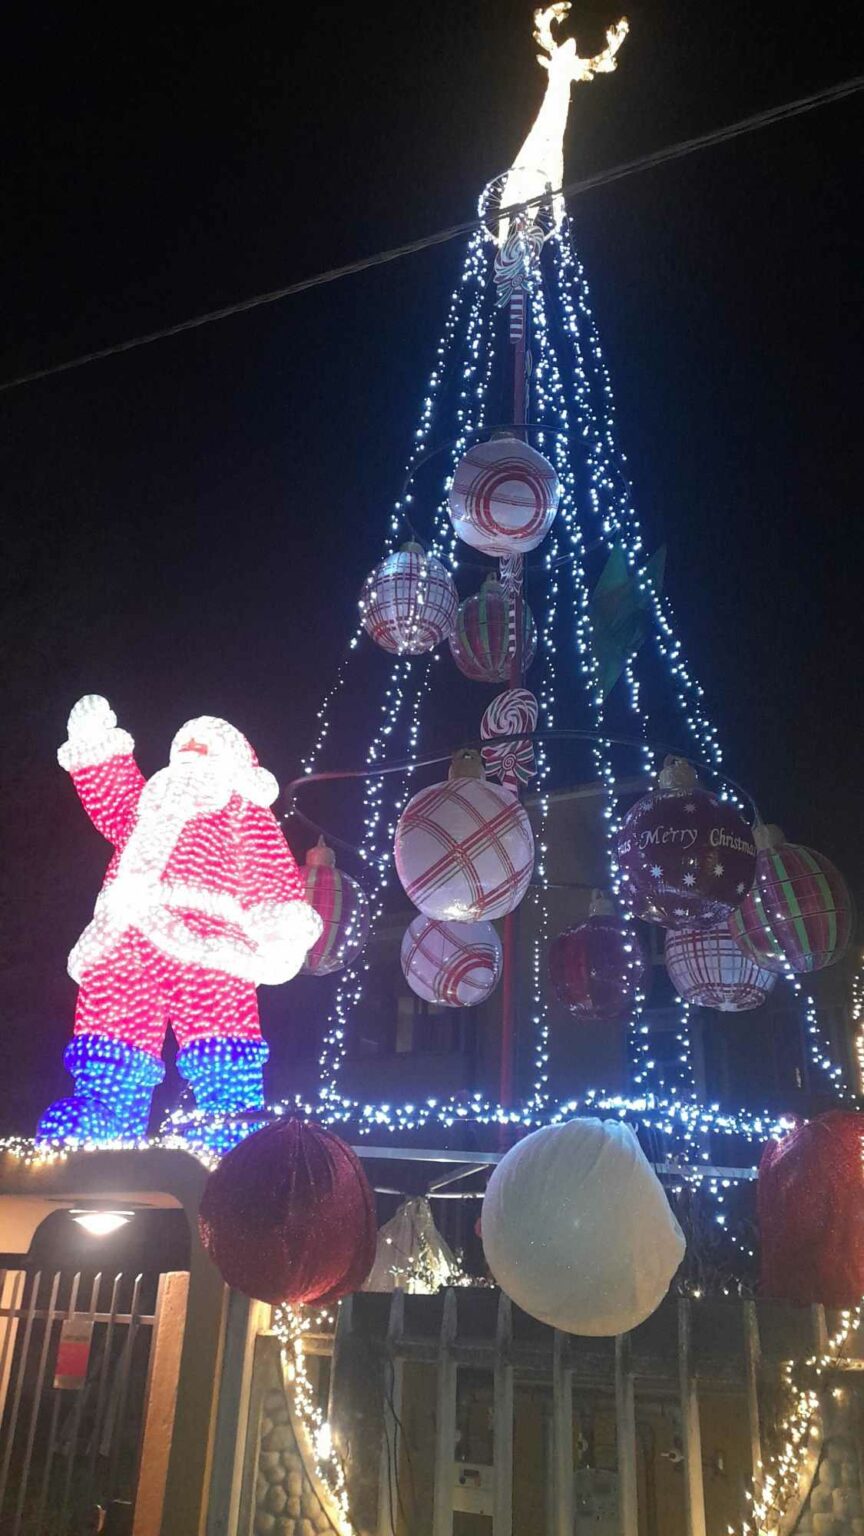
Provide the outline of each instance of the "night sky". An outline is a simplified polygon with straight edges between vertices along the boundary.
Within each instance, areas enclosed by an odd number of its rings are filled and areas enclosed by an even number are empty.
[[[458,243],[0,397],[3,513],[0,1129],[26,1132],[66,1080],[60,1063],[75,1004],[64,957],[90,914],[106,856],[55,757],[69,707],[82,692],[104,692],[135,737],[145,772],[163,765],[176,726],[202,711],[225,716],[246,731],[266,765],[288,780],[310,738],[313,715],[354,624],[356,591],[379,552],[462,248]],[[481,186],[509,164],[534,115],[545,79],[533,60],[530,1],[349,6],[17,7],[5,17],[1,379],[73,356],[471,218]],[[860,246],[854,241],[862,117],[860,96],[579,198],[571,210],[617,395],[619,424],[649,547],[668,542],[667,583],[686,650],[722,731],[728,766],[791,836],[824,850],[864,889],[860,680],[864,651],[861,624]],[[813,5],[793,19],[786,3],[638,1],[617,73],[574,92],[566,157],[571,180],[856,74],[857,4]],[[597,48],[616,9],[587,0],[573,18],[583,53]]]

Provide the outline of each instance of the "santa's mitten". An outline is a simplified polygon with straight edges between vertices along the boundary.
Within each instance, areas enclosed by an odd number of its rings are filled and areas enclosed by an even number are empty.
[[[73,708],[67,721],[68,739],[58,750],[58,762],[68,771],[105,762],[116,756],[131,754],[135,744],[129,733],[117,727],[116,715],[106,699],[98,695],[86,695],[79,700]]]

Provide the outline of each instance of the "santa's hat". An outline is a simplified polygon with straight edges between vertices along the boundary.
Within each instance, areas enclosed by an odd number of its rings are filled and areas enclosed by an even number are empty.
[[[201,716],[186,722],[175,735],[170,748],[170,762],[175,764],[181,756],[197,754],[211,767],[224,772],[234,790],[252,803],[264,807],[271,805],[278,797],[279,787],[274,776],[259,765],[256,754],[243,734],[228,722],[217,717]]]

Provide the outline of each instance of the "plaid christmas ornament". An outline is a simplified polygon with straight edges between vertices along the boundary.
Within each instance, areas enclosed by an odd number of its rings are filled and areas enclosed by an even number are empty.
[[[763,968],[741,950],[725,926],[713,929],[690,929],[668,932],[665,941],[665,961],[669,976],[680,997],[688,1003],[725,1012],[747,1011],[762,1006],[777,980],[776,973]]]
[[[410,924],[404,935],[401,948],[401,965],[406,981],[417,996],[431,1003],[448,1007],[470,1007],[481,1003],[489,997],[500,979],[502,967],[502,946],[491,922],[467,923],[438,922],[420,913]]]
[[[459,606],[455,628],[450,637],[451,654],[457,666],[469,679],[493,684],[507,681],[512,648],[510,627],[512,602],[499,581],[493,575],[486,579],[478,593],[467,599]],[[533,618],[526,604],[523,608],[523,670],[527,670],[533,662],[537,645],[537,633]]]
[[[525,811],[512,792],[479,779],[458,778],[426,788],[413,797],[399,819],[395,839],[395,859],[398,876],[410,900],[426,915],[443,921],[472,922],[500,917],[515,909],[525,894],[533,869],[534,851],[533,834]]]
[[[458,596],[452,577],[440,561],[425,552],[419,544],[409,542],[399,551],[389,556],[371,572],[365,583],[359,606],[363,626],[374,642],[390,653],[417,655],[427,652],[448,637],[453,629],[458,609]]]
[[[787,966],[799,974],[824,969],[841,958],[849,943],[854,920],[854,902],[843,878],[830,861],[810,848],[786,842],[779,828],[759,826],[756,831],[758,846],[755,883],[750,893],[729,919],[729,931],[745,954],[769,971],[782,972]]]

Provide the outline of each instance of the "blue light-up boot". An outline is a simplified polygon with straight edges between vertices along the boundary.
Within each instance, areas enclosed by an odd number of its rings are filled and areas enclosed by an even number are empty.
[[[223,1153],[267,1122],[254,1116],[254,1111],[264,1109],[263,1067],[270,1050],[264,1040],[219,1037],[197,1038],[177,1052],[176,1064],[179,1072],[194,1091],[196,1110],[190,1115],[174,1114],[166,1128],[192,1142],[203,1143],[212,1150]]]
[[[160,1059],[119,1039],[95,1034],[81,1034],[73,1037],[64,1055],[64,1064],[75,1080],[75,1093],[50,1105],[41,1118],[36,1132],[37,1140],[87,1140],[99,1142],[140,1137],[146,1134],[153,1091],[164,1077],[164,1066]]]

